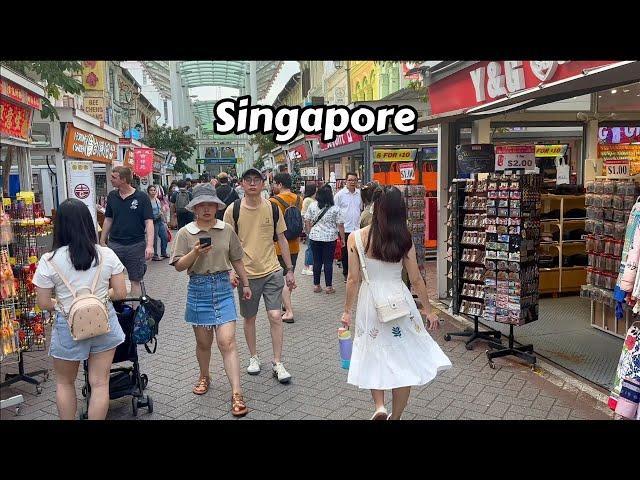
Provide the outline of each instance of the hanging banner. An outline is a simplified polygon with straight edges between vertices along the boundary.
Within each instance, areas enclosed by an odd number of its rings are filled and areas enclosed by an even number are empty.
[[[399,165],[399,169],[402,182],[403,181],[407,181],[414,180],[415,176],[414,163],[402,163],[400,164]]]
[[[3,99],[0,99],[0,133],[9,136],[19,138],[25,140],[29,140],[29,129],[31,122],[31,116],[32,112],[30,109],[14,104]]]
[[[416,156],[417,149],[375,149],[374,152],[374,161],[388,161],[392,162],[399,161],[414,161]]]
[[[628,126],[624,127],[601,127],[598,129],[599,143],[606,144],[624,144],[640,142],[640,126]]]
[[[533,171],[536,166],[535,158],[536,154],[535,145],[499,145],[495,147],[495,171],[500,171],[514,169],[523,169],[526,171]]]
[[[362,141],[363,140],[363,136],[352,131],[348,130],[347,132],[337,135],[333,142],[325,143],[321,141],[319,144],[320,146],[320,150],[324,151],[342,146]]]
[[[130,168],[133,172],[135,165],[134,152],[132,148],[127,148],[125,151],[123,165],[124,166]]]
[[[153,168],[154,148],[134,148],[134,173],[140,177],[146,176],[152,172]]]
[[[625,160],[629,162],[630,166],[630,175],[636,175],[640,174],[640,144],[598,144],[598,158],[602,159],[604,164],[609,160]],[[603,169],[606,176],[606,169],[603,165]]]
[[[86,90],[105,90],[105,61],[94,61],[82,61],[83,68],[82,79],[83,85]]]
[[[90,161],[66,160],[67,187],[67,194],[69,198],[74,198],[79,200],[86,204],[90,211],[95,225],[97,225],[95,186],[95,180],[93,167],[93,163]]]

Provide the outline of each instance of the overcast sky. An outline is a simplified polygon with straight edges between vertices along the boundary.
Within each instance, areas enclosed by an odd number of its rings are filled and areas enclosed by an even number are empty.
[[[275,99],[292,75],[299,71],[299,65],[297,61],[285,61],[269,92],[263,104],[272,104]],[[233,96],[238,95],[238,90],[226,87],[198,87],[190,89],[190,95],[196,95],[199,97],[192,99],[199,101],[216,100]]]

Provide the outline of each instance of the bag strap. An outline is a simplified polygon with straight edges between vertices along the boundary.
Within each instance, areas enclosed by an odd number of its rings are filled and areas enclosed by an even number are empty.
[[[361,230],[354,232],[356,245],[359,257],[364,279],[365,279],[366,283],[370,284],[366,266],[364,248],[360,234]]]
[[[271,202],[269,202],[271,205],[272,209],[272,213],[274,228],[273,241],[277,243],[277,224],[279,220],[280,217],[279,208],[275,203]]]
[[[330,206],[326,206],[319,215],[314,221],[312,225],[313,228],[322,218],[330,208]]]
[[[53,268],[70,291],[75,300],[77,291],[69,283],[67,278],[63,275],[61,271],[52,259],[46,260]],[[95,291],[96,286],[101,273],[103,264],[103,260],[99,253],[97,252],[99,258],[99,262],[97,271],[94,277],[91,288],[91,294],[93,295]]]
[[[277,201],[283,206],[285,211],[287,211],[285,210],[291,206],[285,201],[283,199],[276,195],[276,196],[272,197]]]
[[[301,209],[301,205],[302,201],[300,196],[298,195],[296,195],[296,201],[295,205],[300,211]]]
[[[233,214],[234,226],[236,234],[238,234],[238,221],[239,219],[241,199],[237,199],[239,200],[234,201],[233,208]]]

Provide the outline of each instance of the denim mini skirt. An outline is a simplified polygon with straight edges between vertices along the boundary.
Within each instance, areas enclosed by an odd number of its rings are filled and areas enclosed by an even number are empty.
[[[232,286],[230,282],[229,273],[225,271],[212,274],[192,274],[189,281],[185,314],[185,321],[194,326],[213,327],[237,320],[237,315]]]

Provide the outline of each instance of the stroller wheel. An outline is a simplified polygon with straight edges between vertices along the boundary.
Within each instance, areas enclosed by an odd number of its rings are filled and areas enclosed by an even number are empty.
[[[147,396],[147,403],[148,413],[153,413],[153,401],[151,397],[149,396]]]
[[[142,374],[141,376],[142,384],[142,388],[143,390],[146,389],[148,382],[148,377],[146,374]]]
[[[135,397],[133,397],[132,400],[132,412],[134,417],[137,417],[138,411],[138,399]]]

